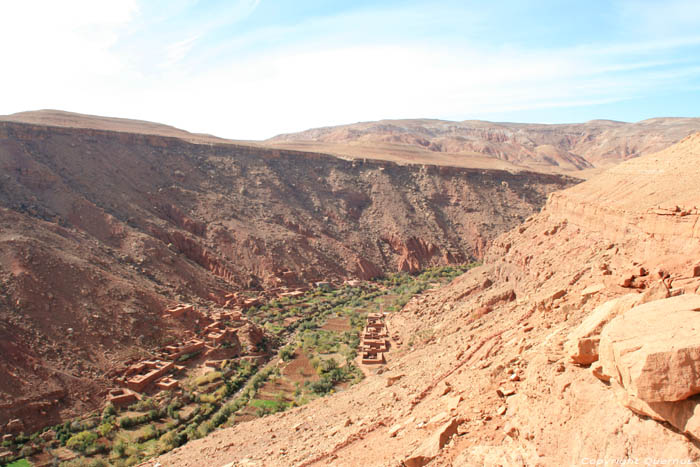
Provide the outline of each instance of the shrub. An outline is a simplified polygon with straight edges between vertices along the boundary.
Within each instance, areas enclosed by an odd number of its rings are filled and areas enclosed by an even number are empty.
[[[110,417],[116,415],[117,412],[115,407],[112,403],[108,403],[105,407],[102,413],[102,417],[103,421],[104,421]]]
[[[295,349],[290,345],[289,345],[282,348],[279,353],[280,358],[284,361],[289,361],[293,359],[295,355]]]
[[[222,378],[222,372],[218,371],[211,371],[194,379],[194,383],[196,386],[200,386],[211,383],[217,380]]]
[[[156,406],[155,401],[151,398],[145,398],[134,403],[130,407],[130,409],[136,411],[143,411],[155,408]]]
[[[70,437],[66,444],[67,447],[76,451],[85,452],[93,446],[98,437],[99,436],[95,433],[87,431],[83,431]]]
[[[120,440],[113,444],[113,446],[112,451],[117,458],[120,458],[124,456],[126,451],[126,447],[127,447],[125,442],[121,440]]]
[[[101,424],[97,429],[97,430],[100,435],[101,436],[106,437],[113,432],[115,428],[115,424],[112,422],[108,422]]]

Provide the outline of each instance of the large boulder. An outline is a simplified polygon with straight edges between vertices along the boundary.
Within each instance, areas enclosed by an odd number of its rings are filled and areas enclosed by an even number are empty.
[[[610,301],[606,302],[599,306],[594,310],[582,321],[580,325],[571,332],[568,337],[565,349],[572,362],[581,365],[588,365],[598,360],[598,352],[600,335],[605,325],[609,323],[612,319],[635,306],[640,302],[642,295],[635,293],[631,293]]]
[[[681,295],[638,306],[613,319],[601,332],[599,351],[603,373],[616,380],[625,390],[628,395],[648,403],[682,401],[700,392],[700,295]]]
[[[652,402],[648,403],[627,393],[615,380],[611,380],[611,385],[615,393],[616,398],[620,404],[638,414],[650,417],[658,421],[667,422],[679,431],[700,441],[700,395],[694,396],[685,400],[673,402]]]
[[[442,447],[449,441],[452,436],[456,434],[461,420],[454,419],[442,425],[413,452],[404,462],[405,467],[421,467],[425,465],[438,455]]]

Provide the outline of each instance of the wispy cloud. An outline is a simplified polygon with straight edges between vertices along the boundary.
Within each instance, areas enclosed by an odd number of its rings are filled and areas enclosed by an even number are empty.
[[[176,42],[166,46],[166,60],[158,65],[162,68],[170,68],[183,60],[192,49],[199,38],[199,36],[194,36],[177,42]]]
[[[474,6],[454,11],[427,3],[409,6],[364,7],[295,18],[260,17],[265,5],[253,0],[243,0],[214,8],[209,3],[192,0],[149,3],[66,0],[58,6],[45,1],[51,11],[37,19],[37,5],[14,1],[0,18],[0,40],[9,45],[5,57],[15,71],[0,75],[0,113],[47,107],[160,121],[193,130],[240,138],[260,138],[311,127],[373,119],[424,117],[463,119],[497,119],[516,111],[591,107],[619,103],[661,93],[696,89],[700,80],[700,36],[684,17],[673,34],[643,33],[625,25],[635,20],[646,29],[654,27],[656,8],[634,10],[627,1],[618,2],[607,15],[615,17],[621,33],[603,39],[592,32],[567,43],[543,39],[520,42],[512,35],[483,33],[492,18]],[[688,6],[684,0],[676,0],[671,10]],[[572,113],[565,118],[571,120],[580,114]]]

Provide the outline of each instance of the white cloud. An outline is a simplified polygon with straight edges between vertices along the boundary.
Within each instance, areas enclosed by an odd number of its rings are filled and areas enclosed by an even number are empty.
[[[2,44],[4,69],[0,77],[0,84],[5,91],[2,96],[3,106],[9,111],[27,110],[33,108],[62,106],[71,109],[71,102],[79,105],[82,101],[96,98],[86,94],[98,87],[94,83],[114,81],[114,77],[125,71],[126,64],[110,49],[118,41],[120,29],[124,28],[139,10],[135,1],[66,0],[61,2],[49,1],[35,1],[5,2],[0,19],[0,40]]]
[[[596,53],[585,53],[576,50],[542,51],[535,52],[462,50],[442,51],[416,46],[411,47],[379,46],[292,52],[288,50],[256,59],[241,61],[194,78],[189,87],[194,90],[183,97],[181,103],[198,116],[187,122],[183,119],[179,124],[198,131],[207,131],[236,138],[263,138],[275,134],[319,126],[385,118],[468,118],[509,111],[552,107],[594,105],[637,97],[650,88],[674,84],[685,75],[699,75],[692,62],[679,71],[660,71],[655,68],[668,62],[652,60],[622,63],[620,55],[602,58]]]
[[[620,0],[619,5],[619,12],[621,20],[621,26],[631,29],[648,37],[657,37],[661,38],[686,34],[697,35],[700,19],[700,3],[696,0]]]
[[[184,59],[191,50],[199,38],[198,36],[194,36],[187,39],[182,40],[166,46],[166,60],[162,63],[158,65],[163,68],[168,68],[173,66]]]
[[[225,44],[209,41],[209,34],[247,17],[256,9],[257,1],[243,0],[219,16],[208,14],[181,30],[168,23],[173,19],[163,15],[155,19],[134,1],[67,0],[62,2],[12,2],[0,18],[0,40],[9,46],[3,58],[10,65],[0,77],[0,113],[47,108],[158,121],[191,130],[235,138],[262,138],[312,127],[385,118],[486,118],[499,112],[608,103],[640,96],[652,88],[686,85],[699,76],[698,61],[691,56],[673,56],[672,52],[700,44],[697,33],[636,42],[557,48],[524,49],[515,46],[498,48],[475,44],[439,46],[407,40],[398,45],[389,42],[348,46],[346,42],[321,39],[314,45],[302,34],[309,23],[279,29],[279,37],[301,37],[302,42],[276,46],[255,56],[250,49],[261,34],[251,32],[240,44],[250,53],[225,55]],[[194,4],[189,0],[179,1],[174,14],[185,15]],[[344,28],[336,17],[330,23],[335,28]],[[197,61],[203,56],[209,57],[203,64]]]

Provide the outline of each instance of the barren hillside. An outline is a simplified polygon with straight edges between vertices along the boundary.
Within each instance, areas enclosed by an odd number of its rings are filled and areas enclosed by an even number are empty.
[[[700,119],[686,118],[658,118],[632,123],[603,120],[595,120],[580,124],[561,124],[553,125],[485,122],[481,121],[401,120],[386,120],[312,129],[298,133],[280,135],[267,141],[268,146],[284,148],[323,151],[354,158],[376,158],[461,166],[521,167],[547,171],[584,171],[595,168],[605,168],[625,160],[661,150],[700,129]]]
[[[625,162],[599,177],[550,196],[543,210],[496,240],[483,266],[460,276],[445,288],[424,293],[387,318],[393,345],[387,365],[350,390],[315,401],[306,406],[216,432],[144,465],[198,465],[202,458],[216,465],[405,465],[573,465],[603,463],[692,464],[700,461],[698,411],[700,384],[697,367],[700,344],[696,333],[700,323],[700,237],[697,202],[700,198],[700,134],[695,134],[666,150]]]
[[[483,256],[486,247],[496,236],[518,224],[542,206],[548,193],[576,183],[574,178],[526,172],[401,165],[379,161],[349,161],[330,156],[193,139],[183,132],[154,124],[61,114],[43,115],[38,123],[15,122],[32,116],[12,117],[0,123],[0,426],[19,415],[25,422],[24,432],[101,406],[110,383],[108,375],[115,367],[165,343],[183,331],[161,319],[165,307],[184,301],[204,306],[223,305],[229,292],[303,286],[319,280],[373,277],[387,271],[415,271],[430,265],[460,262]]]

